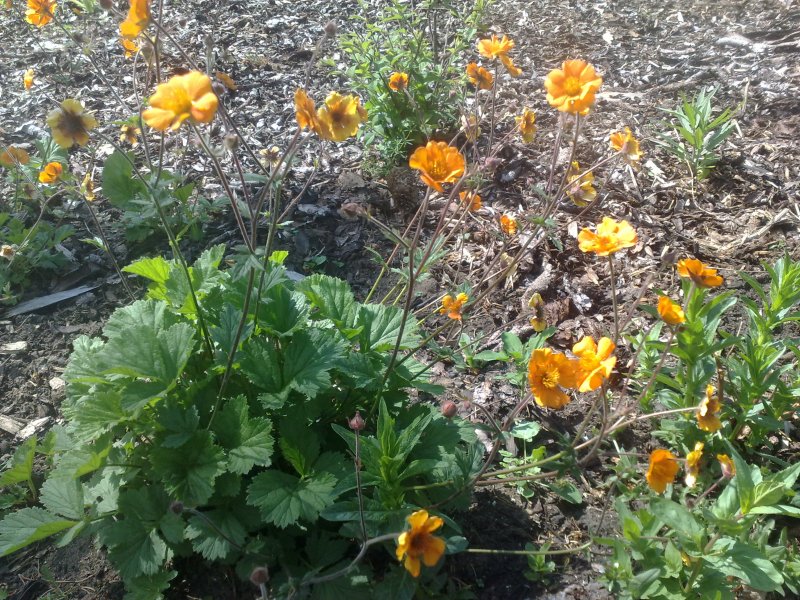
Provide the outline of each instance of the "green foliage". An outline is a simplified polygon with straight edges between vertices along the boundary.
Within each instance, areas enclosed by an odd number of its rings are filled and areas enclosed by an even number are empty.
[[[358,31],[341,36],[340,45],[348,63],[346,74],[353,89],[364,97],[369,119],[364,141],[366,146],[376,145],[379,157],[389,168],[406,157],[410,149],[437,134],[451,136],[457,128],[459,112],[464,96],[463,54],[474,42],[478,25],[488,3],[484,1],[470,2],[468,8],[459,2],[443,0],[429,0],[418,5],[393,0],[385,5],[377,16],[354,15]],[[393,72],[405,72],[409,78],[407,93],[392,91],[387,85]],[[373,8],[362,1],[362,11]]]
[[[662,127],[670,127],[675,135],[659,134],[657,143],[688,166],[693,177],[703,181],[718,162],[718,150],[733,131],[736,123],[732,120],[733,112],[729,107],[714,118],[712,102],[717,90],[712,88],[700,90],[691,100],[683,96],[680,104],[676,110],[660,109],[674,119],[669,122],[661,122]]]
[[[51,435],[45,448],[53,466],[39,490],[31,480],[35,440],[21,446],[0,476],[0,485],[12,490],[27,484],[40,504],[9,513],[0,524],[0,555],[6,555],[43,538],[61,533],[60,544],[82,535],[94,535],[107,550],[133,598],[160,598],[175,574],[170,567],[172,557],[194,552],[208,560],[233,565],[245,579],[254,565],[268,565],[275,590],[309,586],[322,569],[340,569],[363,522],[370,536],[399,532],[413,507],[442,502],[449,506],[464,505],[468,484],[480,467],[482,450],[470,426],[446,419],[431,405],[411,404],[404,388],[429,386],[416,362],[407,355],[421,342],[415,321],[406,322],[398,345],[404,364],[387,373],[389,358],[401,334],[402,311],[393,307],[358,303],[345,282],[318,274],[294,284],[286,277],[279,255],[257,266],[263,278],[253,278],[252,300],[245,302],[249,278],[236,278],[237,269],[222,270],[223,247],[207,249],[189,269],[194,295],[185,281],[186,273],[175,262],[159,258],[143,258],[125,269],[149,280],[148,296],[113,313],[99,338],[79,337],[64,375],[68,389],[62,408],[68,423]],[[316,594],[364,589],[364,568],[314,589]],[[357,450],[354,432],[341,426],[358,410],[369,416]],[[358,452],[362,467],[361,512],[351,454]],[[416,582],[403,579],[412,594]]]

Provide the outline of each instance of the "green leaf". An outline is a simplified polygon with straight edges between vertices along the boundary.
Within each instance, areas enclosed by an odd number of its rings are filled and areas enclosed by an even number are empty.
[[[139,300],[125,307],[116,310],[110,317],[103,330],[103,334],[109,339],[126,338],[132,328],[144,326],[156,331],[161,331],[178,322],[177,318],[167,310],[167,304],[162,301],[149,299],[145,300]]]
[[[160,440],[160,446],[167,448],[178,448],[191,439],[199,425],[199,417],[197,409],[194,405],[183,406],[174,399],[170,399],[158,407],[157,420],[169,433]]]
[[[213,492],[213,484],[216,477],[224,471],[226,462],[223,450],[212,442],[210,433],[206,431],[197,431],[187,443],[179,450],[161,447],[152,448],[152,462],[154,474],[163,484],[172,497],[181,501],[190,506],[202,505],[208,500]]]
[[[313,306],[318,310],[321,317],[331,320],[347,337],[351,337],[359,332],[356,321],[357,320],[358,306],[350,287],[345,281],[324,275],[315,274],[294,285],[297,291],[304,293]]]
[[[692,514],[683,506],[672,501],[666,498],[659,497],[651,500],[650,507],[652,514],[662,521],[669,527],[698,544],[699,544],[703,534],[703,529]]]
[[[77,521],[65,519],[56,516],[40,508],[25,508],[9,514],[0,522],[0,557],[5,556],[33,543],[76,525]]]
[[[358,323],[363,329],[359,337],[360,342],[363,350],[371,350],[377,352],[383,352],[395,349],[403,318],[403,312],[399,307],[379,305],[362,305],[359,310]],[[400,346],[400,349],[408,349],[416,346],[420,341],[417,332],[417,327],[415,319],[408,319],[403,330]]]
[[[269,420],[257,417],[250,418],[247,400],[243,395],[227,401],[219,413],[214,425],[218,443],[227,450],[228,471],[240,474],[246,474],[255,466],[270,466],[274,440],[271,434],[272,427]]]
[[[310,426],[302,408],[290,411],[288,415],[281,420],[279,429],[280,435],[279,443],[283,456],[295,469],[300,476],[304,476],[310,473],[314,462],[319,455],[320,447],[319,437]]]
[[[747,514],[753,506],[754,492],[754,484],[750,468],[744,460],[738,453],[731,442],[726,439],[723,441],[729,451],[735,466],[735,475],[732,483],[736,486],[739,498],[740,508],[742,514]]]
[[[104,161],[102,183],[103,193],[114,206],[125,209],[137,195],[146,189],[141,181],[133,176],[132,163],[134,156],[132,152],[124,154],[116,150]]]
[[[156,575],[172,554],[164,541],[153,528],[131,518],[125,518],[111,523],[102,533],[103,542],[109,547],[109,557],[126,582],[142,575]]]
[[[165,597],[161,593],[169,588],[170,581],[177,576],[177,571],[168,571],[162,570],[152,575],[136,577],[131,581],[126,594],[123,600],[161,600]]]
[[[148,292],[150,298],[162,300],[166,299],[166,287],[165,285],[169,278],[169,274],[172,267],[171,263],[162,257],[142,258],[123,268],[124,272],[132,273],[146,278],[151,281]]]
[[[269,470],[254,477],[252,484],[248,488],[248,504],[258,507],[265,520],[281,528],[297,523],[301,519],[312,523],[318,518],[319,512],[331,504],[334,500],[332,492],[336,484],[336,479],[328,473],[322,473],[308,479],[301,479],[279,471]]]
[[[169,390],[182,372],[194,346],[193,340],[194,330],[188,323],[178,323],[165,330],[158,330],[146,325],[138,325],[129,329],[124,337],[116,337],[108,341],[105,349],[106,373],[145,379],[163,384],[165,392]]]
[[[187,538],[192,541],[192,547],[206,559],[211,560],[223,559],[235,548],[234,544],[241,547],[244,543],[247,535],[244,527],[234,514],[227,510],[220,510],[205,511],[202,516],[194,516],[190,518],[186,531]]]
[[[115,391],[95,390],[82,401],[64,408],[64,414],[69,419],[71,427],[70,431],[79,442],[91,442],[117,425],[127,420],[130,416],[122,409],[120,392]]]
[[[242,312],[230,304],[226,303],[221,310],[219,320],[219,326],[213,326],[209,327],[209,332],[213,340],[219,347],[226,363],[237,333]],[[254,329],[254,323],[248,320],[244,325],[239,338],[239,347],[248,340]]]
[[[84,517],[84,496],[81,482],[56,470],[48,478],[41,487],[40,501],[49,512],[66,518],[79,520]]]
[[[31,436],[24,441],[14,452],[5,471],[0,476],[0,488],[15,484],[29,481],[31,477],[37,442],[36,436]]]
[[[304,295],[289,291],[286,286],[281,285],[273,287],[262,294],[263,303],[259,309],[259,325],[269,333],[281,337],[289,336],[306,324],[309,306]]]
[[[753,508],[761,506],[768,506],[776,504],[780,501],[786,492],[786,489],[783,483],[778,481],[762,481],[754,486],[753,499]]]
[[[725,575],[739,579],[754,589],[767,592],[780,590],[784,580],[782,575],[769,560],[754,547],[729,538],[722,538],[715,543],[711,553],[702,555],[702,559]]]

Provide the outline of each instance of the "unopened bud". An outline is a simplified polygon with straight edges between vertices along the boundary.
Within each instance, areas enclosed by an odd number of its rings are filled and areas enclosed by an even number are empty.
[[[173,514],[179,515],[183,512],[184,508],[183,502],[179,501],[174,501],[169,505],[169,509]]]
[[[238,136],[234,134],[226,134],[223,139],[223,144],[225,148],[232,152],[238,148],[240,140]]]
[[[452,401],[447,400],[441,406],[441,413],[445,418],[450,419],[457,415],[458,409],[457,405]]]
[[[109,11],[113,8],[113,0],[99,0],[100,5],[104,10]]]
[[[212,89],[214,92],[218,97],[223,95],[226,91],[225,85],[218,81],[214,81],[212,84]]]
[[[267,567],[255,567],[252,571],[249,578],[252,583],[257,586],[265,584],[269,581],[269,572]]]
[[[332,36],[336,35],[338,28],[336,22],[332,20],[329,20],[324,27],[324,31],[327,36]]]
[[[351,418],[348,423],[350,428],[355,431],[360,431],[364,429],[365,425],[365,421],[361,416],[359,411],[356,411],[355,417]]]

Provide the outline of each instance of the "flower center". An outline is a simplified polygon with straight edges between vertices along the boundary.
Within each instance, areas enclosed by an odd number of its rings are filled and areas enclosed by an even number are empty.
[[[570,76],[565,79],[563,86],[564,90],[568,96],[579,96],[582,88],[581,82],[578,78],[573,76]]]
[[[85,132],[85,127],[81,115],[66,111],[64,114],[60,126],[61,130],[68,136],[75,136]]]
[[[425,535],[420,533],[421,534],[412,535],[409,543],[409,547],[408,554],[415,556],[422,554],[424,551],[426,546],[426,542]]]
[[[557,369],[550,369],[543,374],[542,379],[542,385],[547,388],[551,389],[555,388],[558,384],[559,380],[559,373]]]
[[[434,159],[430,165],[429,173],[432,179],[436,181],[442,181],[446,176],[446,166],[442,160],[438,159]]]

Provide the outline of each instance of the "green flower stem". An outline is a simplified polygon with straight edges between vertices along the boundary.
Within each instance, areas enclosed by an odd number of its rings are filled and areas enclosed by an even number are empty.
[[[315,577],[301,582],[299,587],[306,587],[334,580],[345,575],[353,569],[363,558],[370,547],[376,544],[394,540],[398,538],[401,533],[390,533],[370,539],[363,543],[357,556],[346,566],[339,570],[327,575]]]
[[[103,228],[97,217],[97,216],[91,203],[85,195],[81,194],[88,210],[102,240],[106,251],[110,259],[117,274],[120,278],[124,288],[132,301],[136,301],[136,297],[131,289],[126,277],[120,267],[112,250]]]
[[[486,472],[485,477],[491,477],[495,478],[503,475],[531,469],[560,459],[566,457],[566,452],[561,451],[546,458],[521,465],[500,470]]]
[[[518,550],[485,549],[481,548],[469,548],[464,551],[468,553],[507,555],[536,556],[559,555],[565,555],[579,553],[590,548],[593,542],[588,542],[576,548],[557,550],[542,550],[536,551]]]

